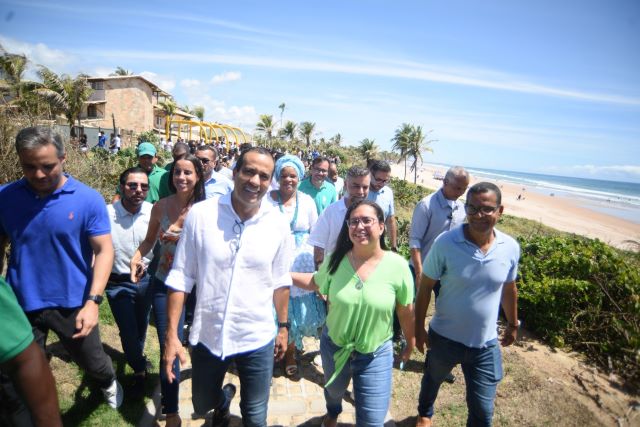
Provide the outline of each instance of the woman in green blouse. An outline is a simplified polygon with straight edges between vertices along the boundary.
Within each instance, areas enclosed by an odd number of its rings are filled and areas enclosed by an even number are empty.
[[[402,362],[408,360],[415,344],[413,300],[413,280],[406,260],[393,252],[388,251],[384,239],[384,219],[382,209],[372,201],[365,200],[351,206],[348,210],[334,251],[323,263],[315,274],[291,273],[297,286],[315,290],[328,297],[328,309],[327,320],[321,339],[321,353],[325,378],[325,396],[327,412],[322,425],[329,427],[337,425],[337,419],[342,410],[341,401],[349,382],[353,377],[356,411],[356,426],[382,426],[388,409],[391,393],[393,354],[391,338],[393,334],[393,314],[396,310],[408,344],[399,356]]]

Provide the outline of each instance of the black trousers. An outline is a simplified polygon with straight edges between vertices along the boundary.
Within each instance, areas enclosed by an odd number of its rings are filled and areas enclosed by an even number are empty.
[[[32,327],[35,340],[45,351],[47,337],[50,330],[56,333],[61,343],[70,355],[73,361],[79,365],[88,375],[97,381],[101,388],[107,388],[116,377],[110,357],[105,352],[100,337],[98,324],[86,337],[76,339],[71,337],[76,333],[75,321],[80,308],[52,308],[26,313]]]

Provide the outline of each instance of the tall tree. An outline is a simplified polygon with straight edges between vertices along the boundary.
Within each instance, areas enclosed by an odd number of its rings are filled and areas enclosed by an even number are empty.
[[[391,149],[399,153],[399,161],[404,161],[404,178],[406,181],[407,168],[407,164],[409,144],[410,137],[412,132],[414,131],[413,126],[407,123],[403,123],[395,132],[394,137],[391,139],[394,143]]]
[[[202,123],[204,120],[205,112],[205,108],[202,106],[194,106],[194,107],[191,111],[192,115],[193,113]]]
[[[297,128],[297,124],[294,122],[289,120],[285,124],[280,130],[280,135],[284,138],[288,139],[290,142],[294,142],[296,134]]]
[[[34,90],[42,85],[40,83],[24,79],[24,74],[29,61],[25,55],[21,54],[13,54],[6,51],[2,45],[0,45],[0,105],[11,106],[17,107],[34,120],[41,113],[42,105],[39,98],[35,95]]]
[[[171,137],[171,122],[173,121],[173,117],[175,113],[178,108],[176,103],[172,99],[167,99],[158,103],[165,115],[165,120],[169,126],[169,137]],[[178,128],[178,137],[180,137],[180,128]]]
[[[78,126],[81,126],[80,115],[84,105],[93,91],[87,80],[89,76],[81,74],[74,78],[65,74],[59,75],[44,66],[40,66],[38,73],[42,81],[42,87],[35,89],[36,94],[46,100],[49,104],[53,113],[64,115],[71,129],[71,136],[75,136],[75,132],[74,127],[77,120]]]
[[[301,122],[299,126],[299,132],[303,140],[304,139],[305,140],[307,148],[309,148],[311,144],[311,139],[315,130],[316,123],[312,122],[304,121],[306,122]]]
[[[273,119],[273,115],[262,114],[264,115],[260,115],[260,119],[256,126],[256,130],[264,135],[267,139],[269,146],[272,142],[273,130],[274,126]]]
[[[118,66],[114,72],[109,75],[112,76],[130,76],[134,73],[120,66]]]
[[[414,172],[414,184],[417,184],[417,179],[418,159],[422,165],[422,152],[425,151],[434,152],[428,145],[436,140],[426,140],[426,134],[424,134],[421,126],[415,126],[412,132],[411,131],[408,149],[408,155],[414,159],[411,165],[410,170]],[[432,132],[430,130],[427,134]]]
[[[336,145],[339,146],[341,145],[342,141],[342,137],[340,133],[337,133],[337,134],[330,138],[331,143]]]
[[[280,126],[282,129],[282,126],[283,114],[286,107],[285,103],[283,101],[278,107],[280,110]]]
[[[361,156],[365,158],[367,163],[367,168],[373,159],[378,155],[379,151],[379,147],[375,144],[375,140],[371,140],[366,138],[360,141],[359,145],[357,149]]]

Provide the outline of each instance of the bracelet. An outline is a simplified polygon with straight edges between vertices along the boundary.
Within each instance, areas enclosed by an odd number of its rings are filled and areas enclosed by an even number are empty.
[[[290,328],[290,322],[286,321],[288,322],[278,322],[278,328],[286,328],[288,331]]]
[[[515,324],[508,323],[507,326],[510,328],[517,329],[519,328],[521,324],[520,320],[517,320],[517,323]]]

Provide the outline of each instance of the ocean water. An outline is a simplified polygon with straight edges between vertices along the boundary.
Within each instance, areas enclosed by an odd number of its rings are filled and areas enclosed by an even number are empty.
[[[520,172],[478,168],[467,168],[470,173],[476,177],[512,183],[526,187],[528,191],[535,191],[543,194],[576,198],[582,206],[640,224],[640,184],[636,183],[602,180]]]

